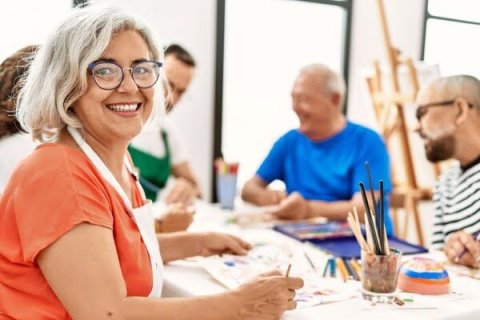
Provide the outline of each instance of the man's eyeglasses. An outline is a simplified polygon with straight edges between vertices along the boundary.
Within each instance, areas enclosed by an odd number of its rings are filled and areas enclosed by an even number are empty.
[[[124,70],[130,70],[133,80],[138,88],[143,88],[143,89],[152,87],[158,80],[160,75],[160,68],[163,64],[161,62],[153,61],[143,61],[136,63],[129,68],[124,68],[114,62],[106,61],[98,61],[90,64],[87,69],[93,77],[95,82],[101,89],[108,90],[114,90],[119,87],[124,78],[125,74]]]
[[[419,105],[416,110],[416,117],[417,121],[420,121],[423,116],[427,113],[428,109],[428,108],[435,107],[444,107],[449,106],[455,103],[456,99],[455,97],[455,99],[442,101],[429,103],[423,105]],[[473,108],[473,105],[470,103],[468,103],[469,108]]]

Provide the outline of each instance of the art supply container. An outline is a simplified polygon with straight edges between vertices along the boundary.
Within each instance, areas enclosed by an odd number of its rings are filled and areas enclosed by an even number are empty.
[[[361,254],[362,272],[361,280],[362,282],[362,292],[363,298],[378,303],[388,303],[394,301],[396,290],[402,254],[400,251],[392,248],[390,255],[376,255],[362,250]]]
[[[217,174],[216,179],[216,187],[217,197],[220,204],[221,208],[228,209],[233,209],[236,195],[237,175],[235,174]]]

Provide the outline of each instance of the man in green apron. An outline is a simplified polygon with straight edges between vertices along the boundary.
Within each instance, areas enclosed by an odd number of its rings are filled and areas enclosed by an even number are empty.
[[[165,198],[166,204],[180,203],[187,205],[191,203],[195,197],[201,197],[201,193],[197,179],[192,170],[187,158],[180,139],[170,124],[166,123],[160,128],[144,129],[141,134],[134,139],[129,147],[129,151],[135,165],[139,169],[141,183],[145,191],[147,197],[153,201],[157,200],[158,194],[165,186],[170,176],[175,176],[175,184]],[[187,89],[194,75],[195,67],[195,60],[188,51],[176,44],[172,44],[165,49],[165,66],[164,70],[167,81],[166,100],[167,113],[171,112]]]

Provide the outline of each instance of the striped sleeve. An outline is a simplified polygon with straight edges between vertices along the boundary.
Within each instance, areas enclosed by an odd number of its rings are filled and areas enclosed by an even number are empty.
[[[431,246],[436,249],[442,249],[447,238],[452,234],[458,231],[464,231],[471,234],[476,233],[480,231],[480,164],[477,164],[463,173],[458,165],[451,169],[440,179],[435,191],[434,200],[435,205]]]

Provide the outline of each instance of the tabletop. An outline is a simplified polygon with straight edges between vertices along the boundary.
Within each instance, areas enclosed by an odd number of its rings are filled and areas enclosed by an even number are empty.
[[[282,318],[284,320],[319,319],[319,317],[333,317],[341,319],[352,317],[359,319],[444,319],[480,319],[480,280],[458,274],[449,270],[451,285],[451,294],[436,296],[425,296],[403,293],[399,296],[410,302],[402,306],[391,304],[373,304],[362,299],[360,293],[360,281],[349,280],[345,283],[338,279],[323,279],[321,270],[309,270],[312,266],[308,259],[302,258],[307,255],[316,263],[327,258],[327,254],[272,230],[270,223],[260,223],[240,225],[231,222],[238,214],[249,216],[257,213],[263,209],[241,204],[236,212],[220,209],[218,206],[199,201],[196,205],[197,212],[189,231],[220,231],[237,235],[254,244],[267,244],[272,246],[287,247],[292,253],[292,274],[301,276],[307,272],[309,277],[304,279],[307,286],[311,278],[320,283],[328,283],[333,280],[335,286],[339,285],[354,293],[346,298],[331,301],[327,299],[319,304],[286,312]],[[188,259],[170,263],[165,266],[165,276],[163,296],[174,297],[183,297],[214,294],[228,290],[226,286],[212,276],[206,269],[202,259]],[[440,260],[445,259],[440,252],[431,252],[425,255]]]

